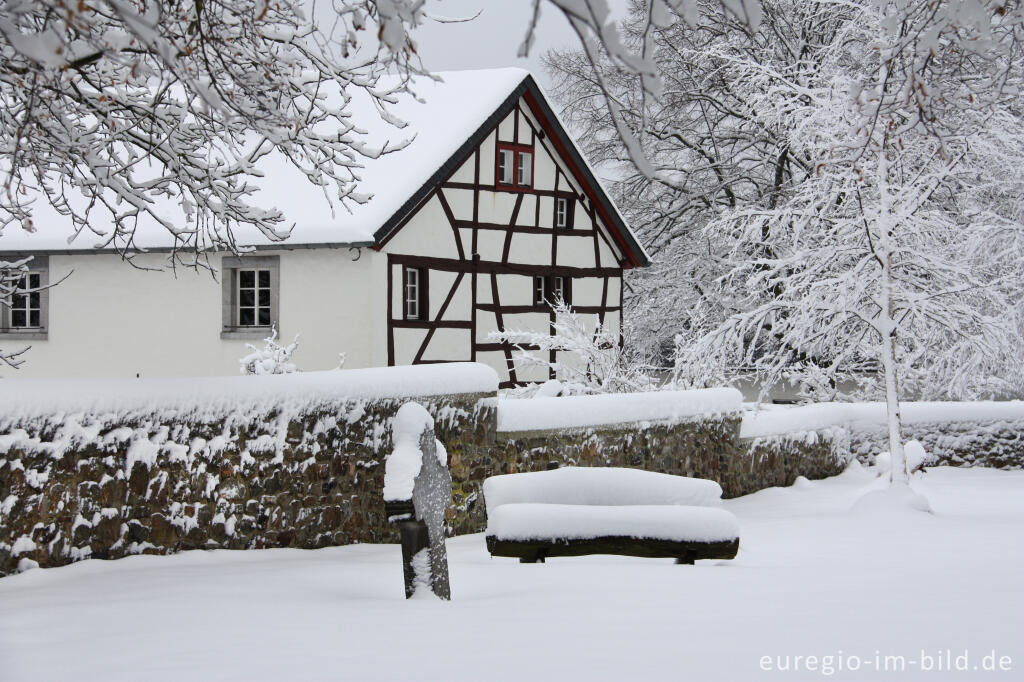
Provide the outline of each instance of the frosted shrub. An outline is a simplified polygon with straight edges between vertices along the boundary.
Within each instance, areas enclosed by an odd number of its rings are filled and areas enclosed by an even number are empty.
[[[522,368],[537,367],[553,370],[559,384],[557,393],[563,395],[643,391],[655,388],[655,382],[648,374],[648,366],[630,356],[620,344],[617,335],[608,330],[596,315],[592,332],[584,318],[563,301],[559,300],[551,304],[556,316],[550,334],[528,330],[507,330],[489,334],[490,339],[515,345],[518,349],[515,356],[517,366]],[[538,386],[530,386],[518,394],[529,397],[543,388],[546,395],[555,384],[551,382]],[[571,356],[557,355],[555,362],[549,360],[552,349]]]
[[[282,346],[277,342],[278,334],[275,324],[272,328],[272,334],[264,340],[266,345],[261,350],[250,344],[245,344],[251,352],[240,359],[240,370],[242,374],[256,375],[273,374],[283,374],[295,372],[297,368],[294,363],[290,362],[291,357],[298,345],[299,334],[296,335],[292,343],[286,346]]]

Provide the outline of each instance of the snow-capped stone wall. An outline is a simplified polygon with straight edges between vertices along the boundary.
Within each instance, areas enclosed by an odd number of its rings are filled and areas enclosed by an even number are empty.
[[[904,440],[918,440],[925,447],[927,466],[977,466],[1006,469],[1024,469],[1024,401],[928,402],[907,401],[901,404]],[[821,403],[795,407],[783,406],[765,406],[757,412],[748,412],[743,422],[741,437],[790,453],[795,442],[825,438],[832,441],[838,454],[845,458],[855,457],[865,464],[871,464],[877,454],[889,450],[885,404],[878,402],[857,403]]]
[[[185,381],[163,380],[55,382],[6,380],[0,403],[0,576],[34,565],[58,566],[89,557],[111,559],[134,554],[163,554],[194,548],[314,547],[395,540],[385,518],[382,496],[385,457],[391,446],[391,419],[402,404],[413,397],[431,412],[440,439],[460,451],[493,437],[494,410],[479,399],[496,394],[498,377],[489,367],[465,365],[411,367]]]
[[[86,558],[116,558],[138,553],[163,554],[194,548],[320,547],[358,542],[389,542],[398,540],[383,511],[384,462],[391,449],[391,423],[397,410],[410,399],[427,407],[446,451],[454,488],[447,526],[455,534],[483,531],[486,521],[481,486],[488,476],[573,465],[629,467],[716,480],[728,497],[839,473],[853,455],[872,456],[885,447],[868,417],[851,418],[851,408],[822,406],[743,412],[739,394],[730,389],[607,396],[497,400],[497,374],[484,365],[457,364],[195,380],[31,381],[5,380],[0,399],[0,576],[35,565],[58,566]],[[936,462],[1021,467],[1024,420],[1015,418],[1020,405],[1001,404],[1002,416],[973,414],[985,406],[959,404],[924,410],[909,406],[906,435],[920,439]]]

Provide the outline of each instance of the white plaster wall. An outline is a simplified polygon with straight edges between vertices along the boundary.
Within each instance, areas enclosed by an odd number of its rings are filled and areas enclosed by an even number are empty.
[[[474,181],[474,164],[475,162],[472,154],[466,161],[462,163],[456,172],[451,176],[450,182],[471,183]]]
[[[515,126],[514,120],[515,112],[513,109],[501,122],[498,127],[498,139],[511,142],[513,141]]]
[[[497,323],[496,316],[493,312],[486,310],[477,310],[476,341],[479,343],[493,343],[494,341],[489,338],[489,334],[497,330]]]
[[[519,115],[519,125],[517,142],[520,144],[530,144],[532,133],[528,119],[520,112]]]
[[[595,267],[595,262],[593,236],[573,236],[572,232],[559,233],[557,256],[557,265],[572,267]]]
[[[454,217],[458,220],[472,221],[473,216],[473,191],[464,189],[449,189],[442,190],[442,191],[452,211]]]
[[[513,351],[512,360],[517,372],[517,380],[522,381],[543,382],[549,380],[549,368],[526,363],[520,358],[518,351]],[[547,358],[547,353],[539,352],[538,355],[544,356],[545,361]]]
[[[467,272],[463,277],[444,315],[441,319],[446,320],[455,320],[470,321],[472,317],[472,280],[471,275]],[[446,289],[441,295],[446,298],[449,290]],[[443,298],[437,305],[443,304]]]
[[[495,181],[496,162],[495,157],[495,133],[491,132],[484,140],[479,147],[480,161],[480,181],[482,185],[494,185]]]
[[[572,300],[573,304],[581,306],[595,306],[600,305],[604,282],[603,278],[589,277],[584,278],[574,278],[572,285]],[[617,305],[617,298],[613,303],[609,294],[608,305]],[[611,289],[611,285],[609,285],[609,292]]]
[[[498,295],[500,302],[503,306],[514,305],[528,305],[533,303],[533,280],[532,276],[512,274],[497,274]]]
[[[509,255],[510,262],[538,265],[551,265],[552,236],[536,234],[513,234]],[[593,261],[593,246],[591,241],[591,261]],[[561,252],[563,241],[560,237],[559,249]],[[559,261],[563,260],[560,253]]]
[[[538,143],[535,147],[534,174],[536,188],[544,190],[551,190],[555,189],[556,165],[544,146]]]
[[[476,361],[487,365],[495,369],[503,380],[507,377],[508,367],[504,354],[499,351],[483,351],[477,353]]]
[[[248,352],[245,343],[262,346],[262,340],[222,340],[222,285],[207,273],[181,269],[176,273],[137,269],[110,254],[50,255],[51,282],[71,273],[68,279],[49,290],[48,339],[32,341],[25,363],[17,373],[19,377],[106,377],[231,375],[239,373],[239,358]],[[346,368],[373,365],[368,305],[353,305],[371,278],[371,260],[363,248],[358,262],[347,249],[299,249],[291,251],[261,251],[259,255],[280,255],[279,332],[287,342],[300,332],[299,346],[293,358],[300,369],[321,370],[338,366],[338,352],[347,352]],[[166,262],[162,253],[138,256],[139,266],[160,267]]]
[[[477,231],[477,252],[483,261],[500,261],[502,257],[506,232],[497,230],[483,229]]]
[[[523,226],[533,227],[536,221],[536,196],[532,194],[523,194],[520,210],[517,216],[516,225]]]
[[[469,359],[469,351],[471,339],[471,330],[465,329],[437,328],[434,333],[422,359],[426,361],[465,361]]]
[[[437,197],[432,197],[407,223],[404,227],[395,234],[385,247],[386,252],[401,254],[414,254],[419,256],[449,258],[457,257],[455,235]],[[464,244],[463,248],[468,251],[470,244]]]
[[[498,192],[482,191],[479,204],[479,222],[492,223],[505,225],[510,224],[516,201],[516,194],[511,192]]]
[[[529,313],[515,313],[503,315],[503,320],[506,330],[531,330],[543,333],[550,331],[550,318],[548,312],[533,312]]]

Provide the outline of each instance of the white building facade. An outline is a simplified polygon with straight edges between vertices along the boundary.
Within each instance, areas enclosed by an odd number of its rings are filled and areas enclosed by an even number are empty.
[[[33,282],[58,284],[33,295],[17,297],[0,321],[0,343],[7,349],[31,344],[17,376],[184,376],[236,374],[247,343],[260,345],[273,323],[286,342],[301,334],[293,361],[301,370],[336,368],[340,353],[346,353],[346,368],[474,360],[495,367],[505,386],[548,379],[546,372],[516,366],[515,348],[488,338],[493,331],[515,329],[549,331],[553,315],[549,302],[562,295],[576,311],[618,333],[622,323],[623,271],[649,263],[641,248],[527,72],[504,70],[448,74],[429,101],[435,110],[422,112],[416,140],[405,150],[391,155],[375,181],[375,207],[346,218],[359,229],[325,228],[306,239],[299,228],[282,244],[256,244],[249,253],[212,255],[218,273],[167,268],[166,252],[158,247],[133,256],[134,268],[115,253],[89,248],[8,248],[0,238],[3,259],[32,255]],[[441,106],[458,107],[460,99],[479,89],[484,78],[490,84],[484,104],[465,114],[445,116]],[[417,144],[432,126],[457,126],[446,134],[447,144]],[[403,155],[415,155],[416,172],[398,173]],[[17,245],[34,246],[31,237]]]

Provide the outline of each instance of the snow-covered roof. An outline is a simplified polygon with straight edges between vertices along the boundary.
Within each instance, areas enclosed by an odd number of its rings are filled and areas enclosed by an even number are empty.
[[[418,205],[420,199],[504,114],[528,90],[540,100],[544,113],[563,129],[557,131],[580,170],[607,214],[633,263],[646,264],[647,256],[546,102],[534,79],[522,68],[502,68],[437,73],[441,80],[418,79],[413,88],[417,98],[403,94],[388,112],[408,125],[400,130],[382,120],[368,96],[354,97],[351,106],[353,120],[368,131],[370,148],[411,140],[407,148],[373,159],[362,159],[357,191],[371,198],[364,204],[331,202],[283,158],[273,155],[264,158],[258,167],[266,176],[255,181],[261,190],[252,201],[257,207],[281,209],[292,232],[284,243],[274,242],[252,228],[233,228],[237,243],[242,246],[372,245],[396,228],[404,216]],[[34,206],[35,233],[30,234],[12,224],[0,236],[0,251],[93,251],[105,239],[85,231],[73,238],[72,222],[41,200]],[[170,232],[153,222],[141,220],[135,234],[135,246],[152,250],[173,245]],[[179,207],[169,201],[166,208],[173,222],[178,222]],[[108,231],[103,225],[93,225],[100,232]]]

